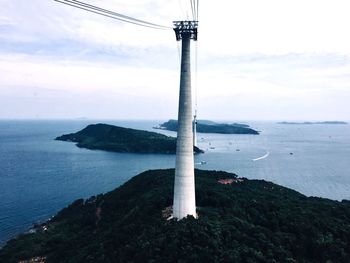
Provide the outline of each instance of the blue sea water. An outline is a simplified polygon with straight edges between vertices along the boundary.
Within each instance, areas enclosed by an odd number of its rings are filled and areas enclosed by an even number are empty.
[[[155,131],[151,128],[161,121],[93,121],[89,120],[61,121],[9,121],[1,120],[0,125],[0,247],[9,239],[29,229],[33,223],[44,221],[78,198],[85,198],[114,189],[142,171],[153,169],[174,167],[175,159],[174,155],[140,154],[125,154],[83,149],[76,147],[74,143],[55,141],[54,138],[60,135],[77,131],[92,123],[102,122],[121,126]],[[236,135],[198,134],[198,146],[207,152],[195,157],[196,167],[202,169],[213,169],[234,172],[243,177],[268,180],[296,190],[306,195],[323,197],[337,200],[350,199],[350,125],[286,125],[269,122],[248,122],[252,127],[261,131],[261,135]],[[154,130],[169,135],[176,136],[174,132]],[[202,160],[207,163],[201,165]]]

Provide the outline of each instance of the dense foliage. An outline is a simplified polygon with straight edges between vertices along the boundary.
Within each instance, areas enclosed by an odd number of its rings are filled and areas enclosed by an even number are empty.
[[[196,170],[196,191],[199,219],[189,217],[180,221],[164,219],[161,211],[172,204],[174,170],[156,170],[145,172],[133,178],[122,186],[111,192],[85,200],[78,200],[60,212],[48,225],[48,231],[41,230],[34,234],[27,234],[9,242],[0,252],[0,262],[12,263],[22,259],[29,259],[37,256],[46,257],[47,262],[176,262],[240,262],[251,263],[255,262],[302,263],[350,263],[350,201],[338,202],[320,198],[309,198],[297,192],[268,182],[255,180],[245,180],[226,185],[218,183],[218,179],[236,178],[235,175],[223,172]]]
[[[121,127],[105,124],[96,124],[94,125],[89,125],[82,130],[76,133],[67,134],[56,138],[56,140],[69,141],[76,142],[78,147],[119,152],[142,153],[157,153],[174,154],[176,151],[176,138],[157,133]],[[203,152],[198,148],[194,146],[194,152],[198,153]]]
[[[250,128],[249,127],[248,125],[244,124],[234,123],[232,124],[218,123],[210,121],[201,121],[200,119],[197,123],[196,128],[197,132],[202,133],[210,133],[231,134],[255,134],[255,135],[259,134],[259,132]],[[160,128],[172,131],[177,131],[177,120],[170,120],[166,122],[165,122],[160,125]]]

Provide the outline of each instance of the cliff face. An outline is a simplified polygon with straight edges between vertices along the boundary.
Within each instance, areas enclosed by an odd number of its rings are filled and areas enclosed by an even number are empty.
[[[180,221],[166,219],[171,213],[174,173],[172,169],[148,171],[136,176],[120,187],[106,194],[93,197],[87,200],[78,200],[63,210],[41,230],[34,234],[27,234],[9,242],[0,252],[0,262],[9,263],[36,257],[43,258],[48,262],[207,262],[301,262],[305,263],[350,262],[350,201],[338,202],[320,198],[309,198],[295,191],[264,181],[242,179],[233,174],[222,172],[196,170],[196,190],[198,219],[189,217]]]
[[[217,123],[210,121],[206,121],[198,120],[196,128],[198,133],[209,133],[230,134],[253,134],[258,136],[259,132],[255,130],[250,128],[248,125],[244,124],[232,123],[234,124]],[[166,122],[165,122],[160,125],[160,128],[163,129],[173,131],[177,131],[177,120],[170,120]]]
[[[151,153],[174,154],[176,151],[176,138],[163,135],[158,133],[121,127],[105,124],[96,124],[94,125],[90,125],[78,132],[64,135],[56,138],[56,140],[76,142],[78,147],[118,152],[139,153]],[[195,147],[193,152],[198,153],[203,152],[199,148]]]

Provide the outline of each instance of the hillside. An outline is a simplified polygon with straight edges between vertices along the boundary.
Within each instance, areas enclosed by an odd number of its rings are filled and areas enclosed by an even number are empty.
[[[136,176],[120,187],[106,194],[92,197],[87,200],[77,200],[68,207],[59,212],[57,216],[34,234],[23,235],[9,242],[0,252],[0,262],[10,263],[25,259],[41,258],[45,262],[92,262],[97,263],[126,262],[219,262],[252,263],[256,262],[295,263],[350,263],[350,201],[338,202],[320,198],[309,198],[295,191],[264,181],[242,179],[237,180],[235,175],[223,172],[196,170],[196,190],[199,219],[189,217],[180,221],[166,220],[172,202],[174,169],[148,171]]]
[[[236,123],[231,124],[223,123],[218,123],[210,121],[203,120],[199,120],[197,123],[196,129],[198,133],[209,133],[230,134],[253,134],[258,136],[259,132],[255,130],[250,128],[249,125]],[[170,120],[168,121],[163,123],[159,125],[158,129],[161,129],[173,131],[177,131],[177,120]]]
[[[176,138],[157,133],[121,127],[105,124],[93,124],[95,125],[90,125],[78,132],[64,135],[57,137],[56,140],[76,142],[78,147],[84,148],[110,151],[128,153],[151,153],[174,154],[176,151]],[[194,147],[194,152],[199,153],[204,152],[196,147]]]

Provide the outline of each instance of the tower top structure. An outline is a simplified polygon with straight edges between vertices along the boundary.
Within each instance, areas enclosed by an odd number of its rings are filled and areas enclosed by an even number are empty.
[[[197,37],[198,21],[174,21],[173,23],[176,36],[176,40],[179,41],[185,38],[194,39],[192,40],[197,41]]]

